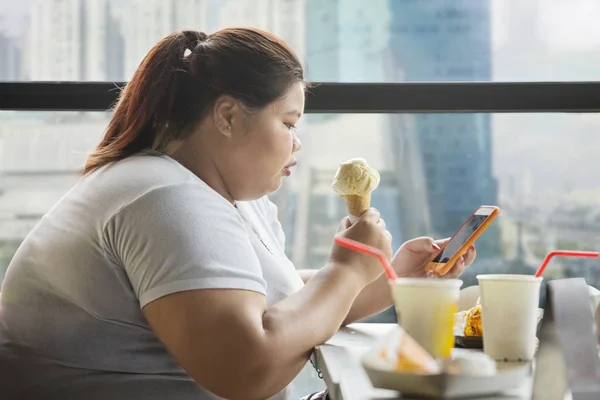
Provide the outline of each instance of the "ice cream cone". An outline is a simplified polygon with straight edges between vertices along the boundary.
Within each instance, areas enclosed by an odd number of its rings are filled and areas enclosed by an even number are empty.
[[[345,199],[351,222],[353,223],[365,213],[370,208],[371,194],[378,186],[380,181],[380,175],[376,170],[368,165],[364,159],[356,158],[347,161],[341,164],[336,173],[333,183],[333,188],[336,193]]]
[[[346,203],[347,208],[349,215],[358,218],[362,216],[370,207],[371,195],[370,192],[361,196],[357,195],[349,195],[343,196]]]

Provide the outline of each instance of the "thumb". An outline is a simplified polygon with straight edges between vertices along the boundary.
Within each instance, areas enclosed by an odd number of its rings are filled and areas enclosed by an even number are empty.
[[[362,216],[358,219],[360,220],[369,221],[374,223],[378,222],[380,218],[380,214],[378,210],[374,208],[370,208],[362,214]]]
[[[342,223],[346,230],[352,226],[352,222],[350,218],[349,217],[345,217],[342,221]]]
[[[409,250],[413,252],[419,252],[436,253],[440,251],[441,249],[435,242],[433,238],[427,237],[419,237],[421,238],[416,238],[405,243],[405,247]]]
[[[352,225],[350,220],[349,217],[344,217],[340,222],[337,228],[337,233],[343,232],[344,231],[350,228],[351,226]]]

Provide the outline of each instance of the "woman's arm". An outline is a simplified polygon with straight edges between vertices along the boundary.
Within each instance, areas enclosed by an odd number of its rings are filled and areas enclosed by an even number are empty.
[[[301,269],[303,270],[298,270],[298,273],[304,284],[307,284],[312,277],[319,271],[317,270],[313,270]]]
[[[381,268],[373,258],[334,246],[329,263],[321,270],[299,291],[274,305],[267,307],[263,293],[247,290],[225,289],[208,289],[181,291],[149,302],[142,310],[150,326],[170,353],[197,383],[218,396],[230,399],[265,399],[284,389],[304,366],[314,346],[327,340],[336,332],[362,289],[381,275]],[[390,241],[376,211],[370,211],[342,235],[367,243],[391,254]]]
[[[364,288],[356,298],[341,325],[342,326],[358,321],[379,313],[393,305],[389,284],[385,275],[382,276]],[[318,270],[298,270],[299,275],[306,284],[315,276]]]
[[[282,390],[300,371],[306,363],[314,346],[325,341],[336,332],[364,284],[364,279],[345,266],[331,264],[323,268],[301,290],[271,307],[266,308],[264,296],[260,293],[241,290],[195,290],[178,293],[164,297],[148,304],[143,311],[152,329],[171,354],[196,382],[218,396],[230,399],[265,399]]]
[[[411,240],[403,244],[393,258],[391,264],[399,277],[425,277],[424,269],[429,261],[445,243],[448,239],[435,242],[431,238],[423,237]],[[346,325],[380,313],[394,304],[386,275],[382,275],[381,277],[364,288],[357,297],[344,320],[342,325]],[[460,276],[465,268],[473,262],[476,256],[475,248],[471,248],[455,265],[445,276],[451,278]],[[310,281],[316,270],[299,270],[299,274],[305,283]]]

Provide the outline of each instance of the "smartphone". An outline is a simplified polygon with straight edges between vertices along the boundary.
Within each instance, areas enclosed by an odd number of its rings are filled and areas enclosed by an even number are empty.
[[[493,221],[500,212],[499,208],[494,206],[480,206],[462,225],[451,238],[443,247],[439,254],[425,267],[426,271],[433,271],[438,274],[442,275],[446,273],[451,269],[461,256],[465,254],[478,238]]]

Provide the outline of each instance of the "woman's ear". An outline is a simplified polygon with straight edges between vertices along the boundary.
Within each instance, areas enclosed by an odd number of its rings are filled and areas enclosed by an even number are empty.
[[[235,119],[235,115],[239,112],[239,106],[237,101],[232,96],[220,96],[216,101],[213,108],[213,119],[219,132],[228,137],[231,138],[233,134],[233,124]]]

